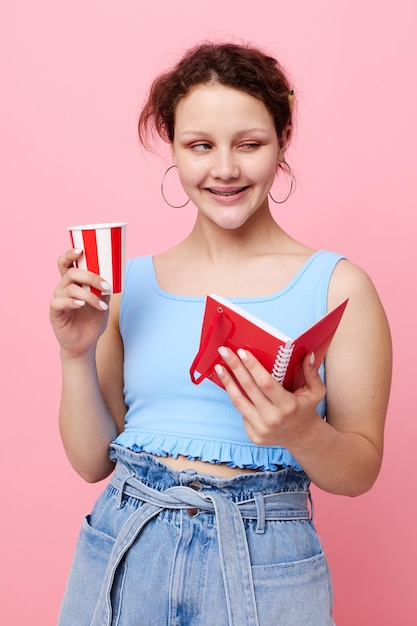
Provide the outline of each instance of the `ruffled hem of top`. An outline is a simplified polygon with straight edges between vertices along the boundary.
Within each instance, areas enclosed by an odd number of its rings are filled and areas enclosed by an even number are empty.
[[[283,467],[290,467],[298,471],[302,470],[301,466],[297,463],[288,450],[280,447],[266,447],[218,441],[210,441],[155,433],[137,432],[122,432],[114,442],[135,452],[145,452],[163,457],[170,456],[176,458],[180,455],[192,460],[199,460],[214,464],[223,463],[233,468],[250,469],[266,471],[275,471]]]

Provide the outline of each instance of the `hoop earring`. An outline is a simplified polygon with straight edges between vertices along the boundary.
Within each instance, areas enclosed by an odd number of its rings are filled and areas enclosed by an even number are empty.
[[[164,200],[167,205],[173,208],[181,208],[187,205],[190,200],[188,197],[187,201],[184,204],[180,205],[174,205],[169,202],[166,197],[164,191],[164,185],[165,179],[167,175],[170,170],[176,167],[176,165],[171,165],[173,166],[168,167],[163,176],[161,184],[161,193]]]
[[[280,201],[275,199],[272,195],[269,191],[268,194],[271,199],[274,203],[281,204],[285,203],[292,194],[295,188],[295,179],[291,168],[288,163],[284,160],[281,162],[285,167],[285,169],[290,176],[290,187],[289,191],[287,195],[284,199]]]

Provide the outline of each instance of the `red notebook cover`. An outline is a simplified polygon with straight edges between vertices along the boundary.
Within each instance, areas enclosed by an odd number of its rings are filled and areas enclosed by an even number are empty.
[[[192,382],[199,385],[206,377],[222,387],[224,386],[213,368],[218,363],[225,364],[218,352],[218,347],[225,346],[236,352],[237,348],[244,348],[250,351],[272,375],[288,390],[294,391],[304,384],[301,364],[306,353],[314,352],[316,368],[322,362],[342,316],[348,301],[346,300],[319,320],[312,326],[296,338],[291,338],[228,300],[214,294],[207,295],[199,349],[190,369]]]

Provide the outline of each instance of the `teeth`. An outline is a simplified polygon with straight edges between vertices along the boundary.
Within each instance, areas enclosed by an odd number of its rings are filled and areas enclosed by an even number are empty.
[[[216,190],[210,189],[210,192],[216,195],[226,196],[230,196],[235,195],[239,193],[244,189],[246,189],[243,187],[241,188],[233,191],[227,192],[221,192]]]

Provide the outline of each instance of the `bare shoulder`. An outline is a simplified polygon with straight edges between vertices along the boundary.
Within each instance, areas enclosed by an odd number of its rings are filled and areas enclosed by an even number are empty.
[[[335,269],[329,287],[328,308],[331,309],[344,300],[349,299],[348,305],[340,326],[341,330],[339,340],[345,338],[348,343],[354,342],[355,337],[361,338],[362,344],[367,346],[371,341],[378,342],[381,349],[385,345],[387,356],[391,352],[391,341],[388,321],[381,301],[373,282],[367,272],[358,266],[346,260],[340,260]]]
[[[363,346],[368,345],[369,349],[371,343],[379,344],[379,349],[385,352],[385,358],[391,359],[391,336],[387,317],[382,303],[372,280],[365,270],[346,260],[340,260],[335,269],[329,287],[328,308],[331,309],[345,299],[349,299],[348,305],[342,321],[340,335],[345,337],[348,343],[353,341],[355,336],[361,341]]]
[[[372,280],[365,270],[353,263],[345,259],[343,259],[338,262],[333,273],[329,288],[329,309],[336,305],[342,300],[347,298],[352,299],[361,298],[365,296],[379,300],[379,298]]]

